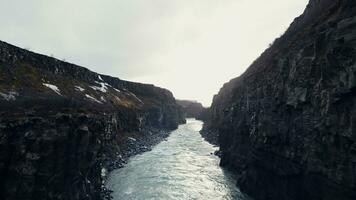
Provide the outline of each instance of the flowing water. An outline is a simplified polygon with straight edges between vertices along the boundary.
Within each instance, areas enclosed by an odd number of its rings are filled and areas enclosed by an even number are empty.
[[[188,119],[187,124],[179,126],[179,128],[171,133],[167,140],[162,142],[153,148],[153,150],[131,158],[125,167],[114,171],[110,174],[107,183],[107,187],[113,191],[114,200],[144,200],[148,199],[175,200],[186,200],[195,199],[199,200],[240,199],[240,200],[247,199],[239,191],[231,174],[219,167],[219,158],[212,154],[217,148],[206,142],[199,133],[202,127],[203,122],[195,120]]]

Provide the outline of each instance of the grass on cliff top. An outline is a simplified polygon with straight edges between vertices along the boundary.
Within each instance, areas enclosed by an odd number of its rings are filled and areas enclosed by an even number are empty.
[[[155,107],[161,105],[161,101],[153,98],[142,97],[138,97],[143,100],[144,104],[140,103],[128,94],[119,94],[110,88],[107,93],[100,93],[89,87],[91,83],[79,81],[71,78],[46,72],[39,69],[25,62],[17,62],[14,66],[6,67],[0,66],[0,91],[6,92],[12,90],[19,92],[33,93],[34,95],[38,94],[48,96],[46,95],[54,96],[53,91],[44,86],[43,83],[46,82],[58,86],[63,97],[67,97],[81,101],[85,101],[86,99],[84,95],[87,94],[92,96],[99,100],[102,95],[106,99],[108,104],[110,104],[114,107],[121,108],[126,108],[138,110],[145,108]],[[80,92],[75,90],[76,85],[83,87],[86,91]],[[105,106],[105,102],[103,105],[97,105],[100,107]]]
[[[15,66],[10,66],[12,67],[0,65],[0,89],[4,90],[5,91],[12,90],[16,90],[17,91],[26,87],[36,87],[37,83],[41,80],[41,75],[34,68],[29,65],[22,63],[16,63]]]

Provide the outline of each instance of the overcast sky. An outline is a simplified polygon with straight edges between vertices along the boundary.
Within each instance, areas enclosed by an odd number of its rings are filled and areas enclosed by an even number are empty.
[[[0,40],[41,53],[54,56],[86,67],[94,71],[128,80],[150,83],[172,90],[176,98],[197,100],[209,107],[213,96],[217,93],[224,83],[241,74],[268,46],[274,39],[284,32],[294,18],[301,14],[307,4],[308,0],[0,0]]]

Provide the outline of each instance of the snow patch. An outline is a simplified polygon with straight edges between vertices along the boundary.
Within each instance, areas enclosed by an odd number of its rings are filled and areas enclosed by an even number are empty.
[[[121,91],[120,90],[113,87],[113,88],[116,92],[121,93]]]
[[[102,102],[106,102],[106,99],[102,96],[101,95],[100,101]]]
[[[7,94],[0,92],[0,96],[6,100],[7,101],[12,101],[16,100],[16,96],[18,96],[18,93],[13,91],[8,92]]]
[[[85,89],[79,86],[75,86],[75,90],[82,92],[86,90]]]
[[[130,140],[134,142],[138,141],[136,139],[132,137],[128,137],[128,140]]]
[[[73,87],[75,88],[74,89],[80,92],[86,91],[85,90],[85,89],[77,85]]]
[[[102,102],[91,96],[87,94],[85,94],[86,97],[91,100],[97,103],[102,104]]]
[[[101,76],[99,74],[98,77],[99,80],[104,82]]]
[[[42,84],[53,91],[59,95],[61,95],[60,91],[57,86],[50,84],[46,83],[42,83]]]
[[[106,93],[108,88],[107,87],[107,86],[111,86],[110,85],[104,82],[98,82],[96,81],[94,82],[100,85],[100,87],[96,86],[90,86],[92,89],[103,92],[104,93]]]

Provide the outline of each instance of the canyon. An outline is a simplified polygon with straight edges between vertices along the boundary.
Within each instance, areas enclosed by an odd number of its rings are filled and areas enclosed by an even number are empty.
[[[242,75],[227,82],[214,97],[210,108],[206,108],[198,101],[177,100],[169,90],[152,85],[132,82],[94,72],[82,67],[52,57],[39,54],[0,41],[0,200],[40,200],[44,199],[63,200],[130,199],[143,199],[149,197],[161,199],[207,199],[211,198],[268,200],[272,199],[291,200],[356,200],[356,0],[310,0],[302,15],[296,18],[282,36],[278,38],[254,61]]]

